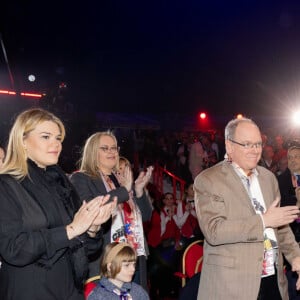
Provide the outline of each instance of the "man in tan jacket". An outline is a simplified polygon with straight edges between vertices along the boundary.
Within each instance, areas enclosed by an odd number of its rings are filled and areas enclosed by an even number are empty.
[[[271,172],[264,168],[257,165],[260,159],[262,150],[262,143],[260,131],[256,124],[250,119],[243,118],[230,121],[225,128],[225,142],[227,158],[222,162],[200,173],[196,178],[194,183],[196,212],[201,229],[205,237],[204,250],[204,257],[198,297],[199,300],[237,299],[242,300],[275,300],[279,299],[288,300],[287,281],[283,269],[283,254],[290,263],[294,271],[300,272],[300,249],[288,224],[292,222],[298,217],[299,211],[297,206],[279,207],[280,195],[277,180]],[[300,289],[300,279],[295,285]]]

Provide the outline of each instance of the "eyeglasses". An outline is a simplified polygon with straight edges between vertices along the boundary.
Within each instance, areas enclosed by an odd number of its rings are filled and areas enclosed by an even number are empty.
[[[300,159],[300,155],[299,154],[297,155],[289,155],[287,156],[288,160],[296,159]]]
[[[263,143],[262,142],[252,143],[240,143],[231,139],[227,139],[233,143],[241,146],[245,149],[254,149],[252,148],[261,149],[263,147]]]
[[[120,148],[121,147],[114,146],[110,147],[106,146],[100,146],[99,149],[100,149],[105,153],[110,153],[108,152],[114,153],[119,152]]]

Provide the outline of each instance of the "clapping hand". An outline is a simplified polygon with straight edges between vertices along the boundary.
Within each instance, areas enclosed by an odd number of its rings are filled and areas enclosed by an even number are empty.
[[[296,206],[286,206],[282,207],[278,206],[279,204],[280,199],[278,198],[274,201],[273,201],[271,205],[267,210],[262,216],[263,216],[264,223],[266,227],[277,228],[281,226],[286,225],[291,223],[298,218],[298,216],[300,212],[299,208]]]
[[[296,284],[296,289],[299,290],[300,290],[300,275],[299,277],[300,273],[300,257],[297,257],[293,259],[292,264],[292,270],[293,272],[297,272],[298,274],[298,278]]]
[[[110,199],[110,195],[105,195],[107,196],[102,197],[99,207],[98,213],[92,224],[94,226],[99,226],[104,223],[109,219],[113,212],[116,207],[117,203],[117,197],[114,197],[113,201],[112,201],[109,203],[106,202]]]
[[[116,175],[121,186],[124,186],[127,190],[129,192],[131,191],[133,182],[133,176],[132,171],[130,166],[125,166],[123,174],[120,173],[116,174]]]
[[[100,225],[107,221],[116,206],[116,198],[111,202],[107,204],[107,203],[110,198],[110,194],[105,196],[100,196],[96,197],[89,202],[83,201],[83,203],[79,209],[76,213],[71,223],[66,227],[68,238],[71,239],[82,234],[87,231],[93,229],[94,234],[100,229]]]
[[[150,167],[147,167],[146,171],[141,171],[138,177],[135,181],[135,189],[136,195],[138,198],[142,196],[143,194],[143,190],[144,188],[148,183],[149,182],[152,175],[153,170],[154,170],[153,166],[148,166]]]

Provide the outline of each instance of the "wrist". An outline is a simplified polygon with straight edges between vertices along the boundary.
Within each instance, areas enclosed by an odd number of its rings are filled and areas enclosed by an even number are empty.
[[[87,233],[91,234],[95,234],[96,235],[100,229],[101,227],[101,225],[93,225],[89,227],[87,231]]]
[[[143,193],[143,189],[135,189],[135,193],[137,198],[138,198],[142,197]]]
[[[70,224],[65,227],[66,229],[67,236],[69,240],[70,240],[76,237],[77,236],[79,235],[77,234],[75,229],[73,225]]]

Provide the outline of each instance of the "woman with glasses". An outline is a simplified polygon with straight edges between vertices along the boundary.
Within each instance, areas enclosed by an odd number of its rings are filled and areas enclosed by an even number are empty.
[[[133,185],[133,178],[132,171],[130,166],[125,166],[123,173],[117,172],[119,163],[119,150],[116,137],[113,133],[109,131],[98,132],[89,137],[85,143],[81,159],[79,171],[72,174],[71,180],[78,192],[82,200],[88,201],[96,196],[109,194],[112,196],[117,196],[118,204],[116,209],[111,219],[103,226],[104,234],[104,245],[108,244],[112,242],[126,242],[132,245],[136,251],[138,257],[146,257],[147,253],[142,224],[136,221],[136,212],[134,208],[136,204],[141,212],[142,221],[150,220],[152,212],[152,205],[144,190],[144,188],[149,181],[152,174],[152,169],[150,166],[146,172],[141,172]],[[91,258],[89,266],[89,279],[87,283],[94,282],[99,280],[99,265],[100,253]],[[134,281],[141,284],[147,290],[147,285],[145,277],[145,272],[140,272],[141,276],[144,275],[143,278],[135,278]]]

